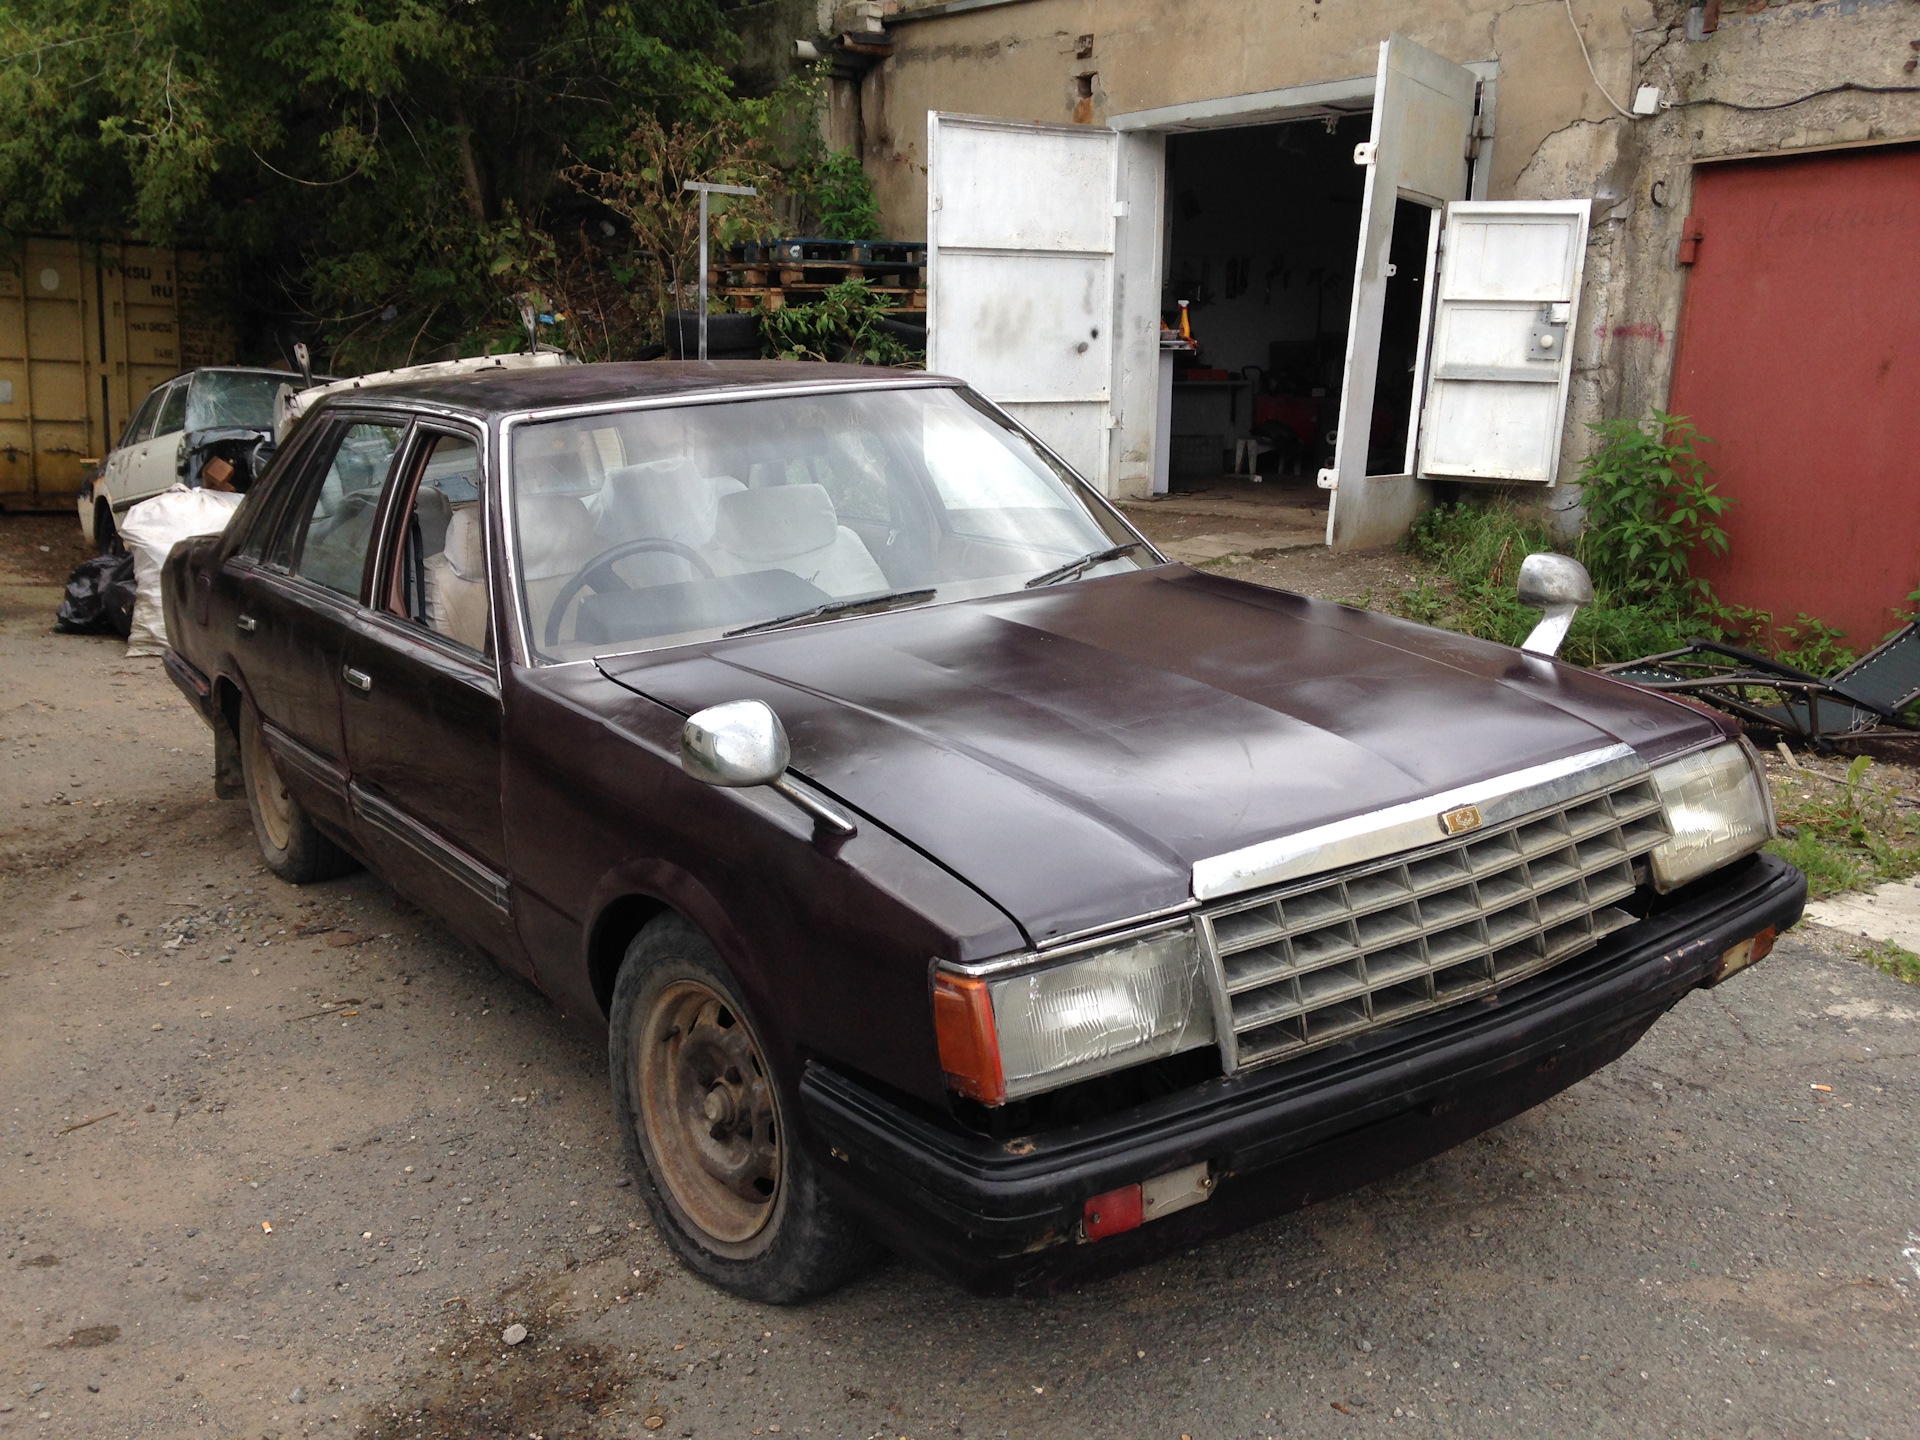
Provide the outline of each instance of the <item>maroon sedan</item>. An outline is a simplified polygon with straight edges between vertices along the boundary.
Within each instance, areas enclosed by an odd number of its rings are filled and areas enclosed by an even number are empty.
[[[165,570],[170,672],[215,730],[219,790],[247,796],[269,865],[300,884],[364,861],[608,1041],[615,1110],[641,1197],[687,1266],[739,1294],[787,1302],[829,1289],[884,1244],[981,1291],[1042,1287],[1224,1232],[1404,1167],[1530,1107],[1621,1054],[1680,997],[1758,959],[1802,910],[1804,878],[1761,850],[1774,821],[1753,755],[1715,715],[1531,654],[1170,564],[1037,441],[956,381],[867,369],[779,364],[590,366],[375,386],[331,397],[303,421],[225,532],[178,546]]]

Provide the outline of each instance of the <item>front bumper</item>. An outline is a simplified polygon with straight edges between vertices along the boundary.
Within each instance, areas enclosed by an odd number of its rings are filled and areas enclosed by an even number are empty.
[[[1046,1289],[1114,1270],[1357,1187],[1445,1150],[1563,1090],[1624,1052],[1687,992],[1710,982],[1720,954],[1768,926],[1784,931],[1799,919],[1807,895],[1804,875],[1781,860],[1760,854],[1696,885],[1673,905],[1589,952],[1498,994],[1367,1035],[1287,1064],[1210,1082],[1088,1125],[1003,1143],[956,1132],[913,1113],[832,1069],[810,1062],[799,1093],[826,1180],[891,1245],[979,1294]],[[1204,1161],[1216,1183],[1208,1201],[1095,1244],[1075,1243],[1087,1198]]]

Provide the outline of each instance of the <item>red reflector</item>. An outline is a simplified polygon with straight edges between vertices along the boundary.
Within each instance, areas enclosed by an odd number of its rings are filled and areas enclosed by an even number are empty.
[[[1140,1227],[1143,1220],[1142,1187],[1138,1184],[1133,1184],[1093,1197],[1085,1203],[1083,1221],[1085,1239],[1092,1241]]]
[[[1753,950],[1749,963],[1756,962],[1771,953],[1777,938],[1777,927],[1769,926],[1753,937]]]

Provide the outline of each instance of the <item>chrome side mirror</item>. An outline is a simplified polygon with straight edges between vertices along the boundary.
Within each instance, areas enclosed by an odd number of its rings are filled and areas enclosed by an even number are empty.
[[[777,714],[761,700],[741,700],[712,706],[695,713],[685,722],[681,734],[681,758],[684,771],[701,782],[728,788],[770,787],[811,816],[819,827],[842,837],[853,834],[855,823],[832,806],[796,784],[787,773],[791,754],[789,739]]]
[[[1527,555],[1521,566],[1518,579],[1518,597],[1522,604],[1544,610],[1543,617],[1522,644],[1523,651],[1551,657],[1557,653],[1578,609],[1594,600],[1592,583],[1585,567],[1571,557],[1549,552]]]

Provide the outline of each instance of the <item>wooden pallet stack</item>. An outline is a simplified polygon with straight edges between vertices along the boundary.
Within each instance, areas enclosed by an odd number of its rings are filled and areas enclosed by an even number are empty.
[[[818,301],[829,287],[850,278],[865,278],[874,294],[889,298],[903,314],[926,313],[926,245],[922,242],[842,241],[808,238],[791,238],[732,246],[708,271],[709,293],[715,297],[715,308],[746,312],[762,307],[769,310]]]

